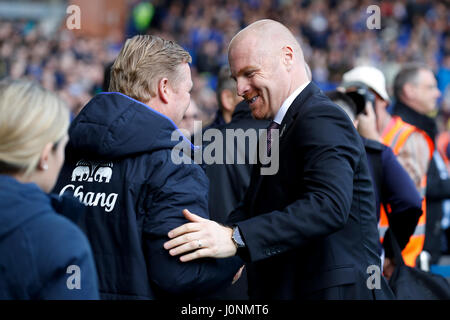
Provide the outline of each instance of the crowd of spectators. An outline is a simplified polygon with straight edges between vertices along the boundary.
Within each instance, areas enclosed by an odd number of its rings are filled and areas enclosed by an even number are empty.
[[[306,60],[311,67],[313,79],[323,90],[332,89],[339,83],[344,72],[359,64],[371,64],[381,69],[386,76],[389,88],[401,64],[408,61],[422,61],[428,64],[437,76],[439,88],[443,94],[439,104],[444,115],[450,114],[450,5],[440,1],[410,0],[391,1],[353,0],[300,0],[152,0],[154,13],[146,31],[179,42],[192,56],[194,88],[192,96],[202,113],[200,119],[208,122],[214,118],[217,108],[215,90],[218,72],[221,66],[227,63],[227,46],[233,35],[243,27],[258,19],[267,18],[278,20],[289,26],[302,45]],[[8,75],[14,78],[25,77],[36,79],[49,89],[57,91],[69,104],[75,115],[94,93],[101,91],[103,79],[103,68],[115,58],[121,45],[105,39],[77,38],[68,31],[57,31],[54,36],[42,36],[37,25],[30,22],[0,22],[0,76]],[[373,3],[380,7],[380,29],[368,29],[367,19],[375,13],[366,11]],[[123,30],[127,36],[132,36],[128,30]]]
[[[118,52],[112,46],[99,39],[77,38],[69,30],[63,30],[51,36],[46,36],[39,27],[39,25],[29,21],[20,21],[10,22],[2,21],[0,25],[0,77],[8,76],[14,79],[25,78],[40,82],[44,88],[58,93],[68,104],[74,115],[89,101],[92,95],[100,91],[103,83],[104,66],[115,58]]]

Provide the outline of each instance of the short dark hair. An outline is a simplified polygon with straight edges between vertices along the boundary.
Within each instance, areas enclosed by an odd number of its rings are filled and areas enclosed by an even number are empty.
[[[417,83],[417,76],[420,70],[432,70],[428,66],[422,63],[418,62],[413,62],[411,63],[405,64],[397,74],[395,78],[393,87],[394,93],[396,100],[401,100],[401,96],[403,88],[407,83]]]

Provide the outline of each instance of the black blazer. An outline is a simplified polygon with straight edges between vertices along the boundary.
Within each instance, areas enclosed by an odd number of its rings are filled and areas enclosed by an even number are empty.
[[[248,250],[240,254],[248,261],[249,297],[256,299],[357,299],[392,298],[392,294],[384,278],[380,276],[381,289],[369,290],[367,280],[373,274],[366,271],[370,265],[381,266],[378,254],[378,235],[374,201],[374,194],[363,144],[350,120],[340,108],[329,100],[317,86],[311,82],[294,101],[288,110],[280,126],[279,169],[275,175],[260,175],[260,165],[254,166],[250,185],[242,205],[231,214],[229,223],[239,226]]]

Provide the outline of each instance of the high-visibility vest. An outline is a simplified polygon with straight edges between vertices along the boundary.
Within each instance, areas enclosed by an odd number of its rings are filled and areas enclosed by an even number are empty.
[[[448,169],[449,169],[449,165],[450,165],[448,156],[447,155],[447,149],[448,145],[450,142],[450,133],[447,131],[445,131],[438,135],[438,136],[436,140],[436,147],[438,151],[445,163]]]
[[[429,150],[429,159],[431,159],[434,149],[434,144],[430,137],[423,131],[412,125],[405,122],[398,116],[393,116],[389,124],[382,137],[382,142],[392,148],[394,154],[397,156],[409,137],[413,132],[417,132],[423,135],[428,144]],[[420,217],[414,232],[405,248],[403,249],[402,254],[405,264],[409,266],[414,267],[416,263],[416,259],[420,252],[422,251],[425,239],[426,213],[426,199],[425,197],[427,173],[421,178],[420,188],[422,199],[422,209],[423,213]],[[391,212],[389,205],[387,207],[388,213],[385,212],[384,207],[381,205],[380,212],[379,230],[380,236],[380,241],[383,243],[384,235],[389,226],[387,214]]]

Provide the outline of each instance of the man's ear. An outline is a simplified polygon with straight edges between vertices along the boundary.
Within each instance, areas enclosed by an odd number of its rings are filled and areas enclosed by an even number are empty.
[[[169,87],[168,80],[167,78],[163,78],[159,81],[158,86],[158,93],[160,98],[163,102],[167,104],[169,101],[169,97],[171,88]]]
[[[52,151],[53,143],[50,142],[46,144],[41,154],[38,165],[38,170],[46,171],[48,168],[48,161],[50,154]]]
[[[282,60],[288,71],[289,71],[292,69],[294,58],[294,52],[291,46],[287,45],[282,48]]]

